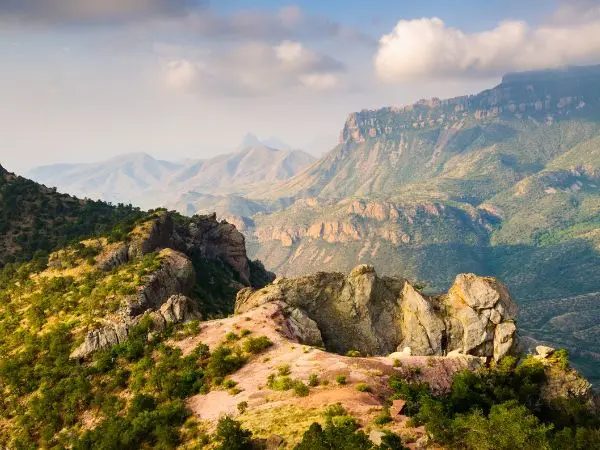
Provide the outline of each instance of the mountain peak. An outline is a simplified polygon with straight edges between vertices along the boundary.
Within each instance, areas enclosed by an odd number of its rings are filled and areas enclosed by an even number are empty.
[[[257,136],[251,133],[247,133],[244,137],[240,146],[240,148],[259,147],[263,146],[264,144],[259,140]]]

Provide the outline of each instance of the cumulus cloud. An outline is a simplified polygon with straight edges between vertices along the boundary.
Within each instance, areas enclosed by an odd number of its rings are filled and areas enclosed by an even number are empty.
[[[197,6],[199,2],[193,2],[189,0],[0,0],[0,15],[20,20],[55,23],[121,21],[125,21],[151,17],[179,15],[186,13],[191,5]]]
[[[183,91],[198,91],[208,94],[220,94],[230,96],[243,96],[268,95],[284,89],[301,87],[320,91],[334,89],[341,86],[341,76],[345,69],[343,64],[328,56],[309,49],[300,42],[284,41],[274,46],[263,42],[253,42],[237,45],[224,51],[213,52],[199,62],[188,58],[170,59],[164,63],[164,80],[168,88]]]
[[[433,79],[472,76],[493,76],[511,71],[539,69],[594,62],[600,60],[600,9],[597,1],[578,0],[564,4],[549,23],[538,27],[532,27],[522,21],[506,21],[487,31],[476,33],[466,33],[458,29],[449,27],[439,18],[428,18],[399,21],[393,31],[380,39],[378,51],[374,61],[377,74],[383,81],[392,83],[425,78]]]

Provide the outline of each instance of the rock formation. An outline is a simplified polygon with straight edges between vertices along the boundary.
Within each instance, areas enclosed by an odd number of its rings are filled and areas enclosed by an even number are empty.
[[[459,275],[447,294],[436,296],[426,296],[420,293],[406,280],[378,276],[372,266],[363,265],[357,267],[347,276],[337,273],[321,273],[297,279],[277,279],[275,283],[257,291],[246,289],[239,292],[236,302],[236,313],[243,313],[267,303],[280,302],[304,313],[317,324],[327,349],[340,353],[355,349],[366,355],[385,355],[397,351],[415,355],[445,355],[449,353],[471,355],[498,360],[510,352],[516,343],[516,317],[519,310],[506,289],[499,281],[470,274]]]
[[[131,327],[136,325],[146,315],[150,315],[157,330],[164,329],[167,323],[182,323],[200,318],[196,303],[186,296],[192,293],[197,280],[192,258],[199,258],[209,261],[222,261],[230,267],[238,280],[231,280],[232,285],[249,286],[252,278],[259,280],[258,286],[272,280],[272,274],[265,271],[261,264],[252,264],[253,274],[246,254],[244,237],[234,226],[224,221],[218,222],[215,215],[196,216],[176,224],[169,213],[159,213],[156,218],[138,225],[130,234],[130,241],[115,247],[98,257],[97,261],[101,270],[110,271],[128,262],[139,259],[152,252],[159,251],[160,265],[146,280],[138,292],[125,300],[119,312],[119,319],[112,319],[103,327],[88,333],[84,341],[70,356],[81,359],[95,351],[108,348],[127,339]],[[317,326],[302,312],[288,308],[295,330],[308,342],[323,345]]]

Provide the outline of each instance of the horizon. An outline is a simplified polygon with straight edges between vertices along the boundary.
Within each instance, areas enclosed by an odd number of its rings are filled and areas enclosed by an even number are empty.
[[[319,157],[333,148],[346,117],[354,111],[412,104],[423,98],[448,98],[476,93],[499,83],[503,74],[600,63],[600,45],[595,37],[600,26],[600,5],[594,0],[490,1],[484,6],[474,0],[461,0],[453,5],[437,0],[427,0],[414,5],[382,0],[367,4],[332,1],[324,4],[311,0],[291,2],[238,0],[226,3],[197,0],[138,2],[109,2],[100,7],[91,0],[84,0],[76,8],[69,0],[61,0],[50,6],[38,0],[21,4],[0,2],[0,54],[3,58],[3,69],[0,73],[0,95],[5,100],[0,106],[1,162],[15,171],[26,172],[34,167],[62,163],[92,163],[131,153],[146,153],[159,160],[206,159],[233,152],[248,131],[261,136],[276,136],[293,147]]]

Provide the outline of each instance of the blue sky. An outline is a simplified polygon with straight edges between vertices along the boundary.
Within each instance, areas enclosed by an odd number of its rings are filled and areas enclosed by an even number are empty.
[[[247,131],[263,137],[275,135],[294,146],[320,154],[333,147],[347,114],[356,110],[411,103],[423,97],[446,97],[477,92],[498,83],[504,72],[600,62],[600,1],[596,0],[451,0],[298,1],[294,2],[226,0],[200,3],[196,0],[32,0],[19,2],[0,0],[0,155],[0,163],[20,172],[37,165],[58,162],[102,160],[126,152],[147,152],[162,159],[203,158],[234,150]]]

